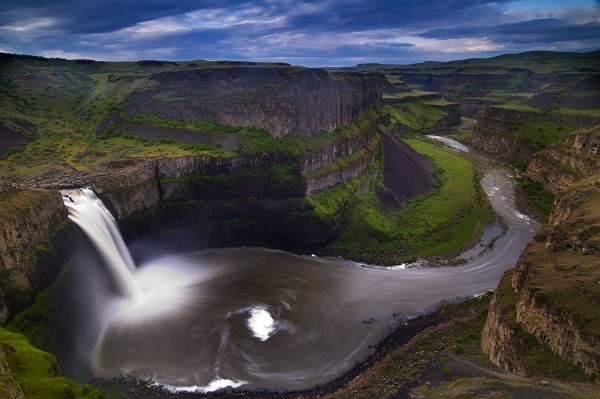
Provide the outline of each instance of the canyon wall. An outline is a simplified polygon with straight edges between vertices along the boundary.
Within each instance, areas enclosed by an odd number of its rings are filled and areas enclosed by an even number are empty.
[[[600,155],[600,126],[590,129],[583,129],[576,132],[564,139],[550,146],[540,153],[535,154],[528,165],[526,173],[531,179],[540,183],[549,191],[556,195],[581,178],[600,173],[600,164],[597,159]]]
[[[565,361],[583,370],[590,375],[600,376],[600,234],[600,158],[598,151],[600,127],[577,131],[535,158],[527,172],[558,195],[547,222],[522,255],[515,269],[506,273],[490,306],[488,318],[482,337],[482,346],[493,362],[509,370],[522,374],[530,374],[532,366],[527,360],[527,355],[533,346],[541,343]],[[536,159],[544,156],[552,158],[552,168],[541,170],[541,164]],[[563,173],[556,173],[556,168],[573,168],[570,179],[562,179]]]
[[[60,243],[66,231],[67,212],[63,204],[61,195],[57,190],[26,189],[2,186],[0,192],[0,266],[0,325],[4,324],[10,314],[32,299],[35,293],[52,282],[56,277],[61,266],[60,262],[62,249]]]
[[[296,67],[249,67],[234,66],[219,68],[202,68],[198,69],[160,72],[146,77],[143,85],[137,83],[142,79],[116,75],[109,77],[109,82],[118,87],[122,80],[131,79],[131,85],[136,88],[124,99],[124,108],[129,115],[144,114],[167,120],[198,121],[209,121],[232,126],[252,126],[266,129],[274,136],[293,134],[309,135],[322,131],[330,131],[361,117],[366,110],[379,106],[382,94],[381,75]]]
[[[487,109],[475,125],[471,139],[471,143],[474,148],[487,154],[495,156],[508,161],[520,163],[527,165],[534,153],[546,147],[555,135],[554,130],[572,131],[576,127],[588,127],[600,124],[600,118],[583,115],[569,115],[557,113],[528,111],[504,107],[494,106]]]

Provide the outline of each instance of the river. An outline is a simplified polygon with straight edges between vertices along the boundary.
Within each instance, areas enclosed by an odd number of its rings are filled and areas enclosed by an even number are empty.
[[[80,283],[80,288],[94,299],[99,316],[94,322],[86,323],[79,318],[75,326],[88,332],[83,351],[85,357],[90,356],[92,369],[95,375],[106,378],[129,375],[178,391],[211,391],[226,387],[253,389],[298,390],[324,383],[338,376],[366,357],[373,346],[394,327],[400,327],[407,319],[430,312],[444,301],[461,299],[495,289],[504,271],[514,266],[523,250],[539,228],[539,223],[520,213],[515,207],[514,172],[510,167],[492,162],[481,183],[495,210],[505,220],[504,229],[496,225],[488,227],[480,244],[461,255],[468,261],[460,267],[427,268],[405,265],[389,268],[360,264],[341,259],[299,255],[261,248],[211,249],[184,255],[161,258],[140,266],[134,277],[146,296],[142,301],[100,297],[93,279]],[[462,150],[459,144],[443,137],[445,143]],[[94,325],[100,333],[89,334],[89,325]]]

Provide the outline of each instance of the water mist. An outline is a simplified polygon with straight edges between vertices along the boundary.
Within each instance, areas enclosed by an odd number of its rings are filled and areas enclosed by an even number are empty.
[[[107,292],[98,316],[101,321],[97,339],[90,354],[92,371],[96,376],[107,378],[129,375],[176,391],[205,392],[227,387],[264,388],[279,390],[303,389],[332,380],[364,358],[390,327],[417,315],[429,312],[444,301],[483,293],[496,287],[505,270],[514,266],[523,249],[540,225],[523,217],[514,206],[514,178],[510,169],[498,168],[489,170],[482,182],[495,210],[506,220],[507,231],[500,231],[491,250],[477,251],[464,266],[449,268],[410,268],[398,270],[367,266],[336,259],[300,256],[284,252],[257,248],[210,249],[184,255],[161,258],[135,267],[119,233],[114,219],[90,189],[72,191],[64,198],[71,219],[81,226],[101,255],[119,293]]]

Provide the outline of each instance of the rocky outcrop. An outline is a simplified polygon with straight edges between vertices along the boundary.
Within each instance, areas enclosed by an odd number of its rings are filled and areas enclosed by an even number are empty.
[[[0,268],[4,270],[10,270],[23,263],[25,257],[39,245],[48,240],[54,228],[66,219],[67,213],[62,201],[62,197],[58,191],[31,189],[27,190],[6,188],[2,192],[2,201],[0,205],[0,248],[4,248],[0,255]]]
[[[436,122],[432,128],[429,133],[432,134],[447,131],[450,127],[455,126],[461,123],[461,111],[460,106],[456,103],[449,103],[441,105],[437,105],[438,108],[444,111],[447,115]]]
[[[515,293],[510,284],[514,271],[512,268],[506,272],[501,280],[489,305],[488,316],[482,332],[481,343],[483,352],[488,354],[491,362],[505,369],[520,375],[528,375],[527,369],[521,355],[527,348],[527,343],[522,336],[520,326],[514,321],[514,315]]]
[[[282,136],[290,133],[308,135],[321,131],[330,131],[361,117],[366,110],[376,107],[381,103],[381,75],[341,71],[330,71],[297,67],[246,67],[234,66],[225,68],[207,68],[161,72],[146,77],[147,84],[128,95],[124,102],[126,112],[131,115],[142,114],[152,115],[160,119],[191,121],[209,121],[232,126],[251,126],[264,128],[276,136]],[[113,75],[108,81],[117,86],[129,77]],[[134,77],[134,81],[142,78]]]
[[[473,131],[471,142],[474,148],[486,153],[512,162],[516,162],[527,165],[534,153],[545,147],[547,138],[542,138],[546,129],[568,129],[572,131],[574,126],[583,127],[600,124],[600,118],[584,115],[570,115],[555,113],[527,111],[495,106],[488,109],[478,121]],[[535,131],[524,133],[518,133],[525,123],[531,122],[550,123],[554,126],[540,126],[541,132]],[[550,136],[555,135],[552,131]]]
[[[429,192],[434,188],[435,183],[435,179],[433,175],[433,166],[429,160],[423,156],[417,153],[404,142],[396,139],[387,133],[384,137],[384,169],[383,184],[377,191],[377,195],[381,202],[387,206],[393,207],[409,198]]]
[[[4,350],[1,344],[0,346],[0,397],[7,399],[25,399],[25,396],[23,392],[15,378],[11,369]]]
[[[528,374],[527,363],[522,355],[526,350],[519,342],[519,338],[528,334],[546,345],[563,360],[580,368],[590,375],[600,375],[600,245],[600,172],[583,178],[560,189],[548,221],[522,255],[514,271],[509,271],[500,284],[490,307],[487,321],[482,338],[482,346],[493,362],[510,370]],[[584,150],[587,154],[596,152],[597,142],[593,129],[578,132],[568,137],[562,144],[569,143],[574,153]],[[573,161],[570,165],[578,165],[595,171],[600,161],[600,157],[595,156],[596,163]],[[572,160],[572,155],[563,159],[567,164]],[[505,283],[511,273],[510,286]],[[503,299],[513,296],[515,300],[507,301]]]
[[[239,150],[243,145],[244,141],[241,135],[210,132],[190,129],[155,125],[148,123],[133,122],[125,120],[117,113],[109,113],[96,128],[96,134],[100,135],[104,134],[109,135],[122,131],[126,131],[133,136],[144,139],[155,140],[167,140],[177,143],[199,143],[218,146],[224,150],[228,151]]]
[[[67,213],[62,201],[62,196],[58,191],[37,189],[20,189],[4,186],[0,191],[2,198],[0,202],[0,274],[2,278],[0,282],[0,325],[4,324],[8,317],[15,311],[15,307],[22,306],[32,299],[31,295],[54,279],[61,265],[48,265],[44,262],[56,255],[58,251],[53,248],[54,237],[66,221]]]
[[[564,139],[550,146],[542,153],[535,154],[527,168],[527,176],[540,183],[549,191],[556,195],[578,180],[586,176],[590,176],[600,172],[600,126],[590,129],[584,129],[577,131]]]
[[[530,121],[549,121],[561,125],[571,125],[583,127],[591,127],[600,124],[600,118],[583,114],[578,115],[564,114],[553,112],[541,112],[525,110],[521,110],[512,108],[497,106],[495,106],[488,109],[485,114],[485,117],[499,120],[508,121],[510,120],[521,121],[525,120]]]
[[[558,355],[565,360],[583,369],[589,374],[597,374],[600,370],[600,332],[594,327],[599,322],[600,312],[594,308],[598,306],[598,301],[596,285],[600,274],[598,270],[600,256],[588,256],[575,252],[564,253],[560,252],[550,253],[544,251],[544,244],[536,242],[517,266],[513,278],[512,284],[518,295],[516,306],[516,320],[523,329],[548,345]],[[551,287],[549,282],[554,282],[563,281]],[[567,286],[563,280],[569,281]]]
[[[336,159],[330,163],[318,169],[314,169],[306,175],[306,195],[312,196],[325,189],[336,186],[344,182],[346,182],[362,174],[373,162],[379,152],[380,144],[379,135],[375,135],[361,149],[357,148],[347,156]]]
[[[474,118],[478,118],[484,115],[486,110],[495,104],[490,100],[479,98],[461,98],[457,100],[460,105],[461,114],[467,117]]]
[[[471,137],[471,143],[472,147],[487,154],[493,155],[506,160],[527,163],[535,151],[531,147],[514,137],[499,133],[495,133],[489,129],[485,134],[479,130],[476,132],[474,131]]]
[[[545,228],[541,230],[540,235],[544,241],[545,248],[551,253],[555,253],[563,251],[574,251],[586,255],[600,255],[600,226],[596,217],[599,213],[597,207],[600,196],[600,183],[596,174],[575,184],[575,188],[572,187],[561,193],[556,200]]]

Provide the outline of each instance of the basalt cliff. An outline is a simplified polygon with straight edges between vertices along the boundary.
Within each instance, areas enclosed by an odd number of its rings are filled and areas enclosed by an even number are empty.
[[[482,337],[482,347],[493,362],[507,369],[523,375],[536,375],[536,364],[531,362],[532,352],[553,352],[565,361],[582,369],[595,379],[600,373],[600,243],[600,184],[598,146],[600,127],[576,132],[536,156],[529,165],[528,174],[556,193],[557,197],[548,220],[533,242],[529,244],[516,267],[505,274],[490,305],[489,313]]]
[[[315,250],[334,240],[351,197],[370,189],[376,179],[384,180],[382,164],[387,157],[385,177],[387,194],[394,204],[434,188],[433,168],[429,161],[398,140],[383,136],[382,126],[390,125],[390,115],[381,109],[383,82],[387,82],[381,74],[303,68],[285,65],[242,63],[182,63],[142,62],[128,64],[59,60],[9,55],[1,58],[0,66],[14,87],[11,118],[2,122],[32,142],[35,155],[16,153],[26,166],[12,161],[3,171],[6,181],[0,202],[0,270],[2,274],[1,323],[32,301],[34,295],[53,281],[78,239],[74,225],[68,222],[60,191],[91,185],[119,221],[125,237],[158,238],[175,249],[188,251],[212,246],[264,245],[301,251]],[[33,73],[46,90],[37,94],[46,107],[57,106],[51,90],[60,92],[73,115],[61,108],[62,118],[48,119],[45,109],[33,116],[26,113]],[[405,175],[409,169],[420,178],[405,184],[390,179]],[[47,136],[36,133],[42,128]],[[26,144],[15,141],[17,148]]]
[[[125,111],[129,114],[148,114],[163,119],[171,119],[187,121],[211,121],[230,126],[253,126],[266,129],[275,136],[283,136],[291,133],[312,135],[320,131],[331,131],[362,116],[365,110],[374,108],[380,105],[382,89],[377,75],[351,72],[332,72],[322,69],[310,69],[298,67],[255,67],[205,68],[201,69],[161,72],[147,76],[147,87],[130,92],[125,99]],[[126,76],[112,76],[107,83],[121,86],[120,80],[129,78]]]

